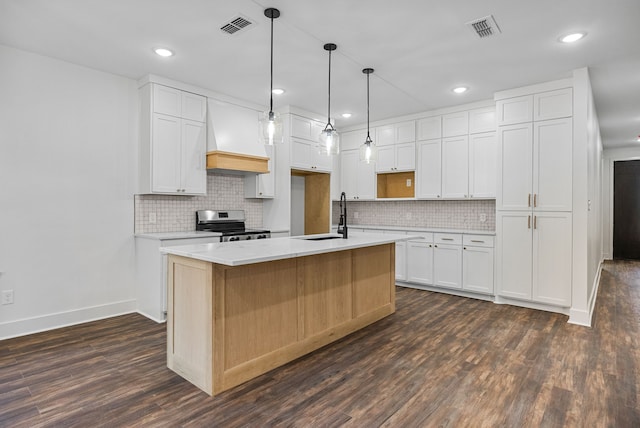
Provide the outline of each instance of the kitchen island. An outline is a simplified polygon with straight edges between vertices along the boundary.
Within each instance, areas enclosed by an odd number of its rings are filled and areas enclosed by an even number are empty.
[[[329,237],[325,235],[167,247],[160,250],[168,255],[167,367],[211,395],[224,391],[326,345],[387,316],[395,312],[395,241],[416,238],[406,235],[374,234],[351,234],[348,239],[312,239]]]

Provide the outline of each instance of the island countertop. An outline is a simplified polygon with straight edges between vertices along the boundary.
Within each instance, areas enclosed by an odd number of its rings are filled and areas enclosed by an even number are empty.
[[[374,246],[412,239],[421,239],[421,236],[386,234],[357,233],[350,233],[348,239],[308,240],[314,237],[339,236],[335,234],[325,234],[243,241],[187,245],[160,248],[161,252],[229,266],[237,266],[286,259],[366,247]]]

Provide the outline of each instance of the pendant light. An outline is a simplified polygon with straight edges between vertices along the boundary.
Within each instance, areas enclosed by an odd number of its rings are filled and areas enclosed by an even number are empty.
[[[364,142],[360,147],[360,160],[368,164],[376,161],[377,157],[377,148],[375,144],[372,140],[370,136],[369,105],[370,104],[369,97],[369,75],[373,73],[374,69],[370,68],[366,68],[361,71],[367,75],[367,134],[366,138]]]
[[[273,8],[268,8],[264,10],[264,15],[271,19],[270,72],[270,107],[269,111],[262,114],[260,121],[261,134],[265,145],[271,145],[282,142],[282,120],[279,113],[273,112],[273,21],[280,16],[280,10]]]
[[[326,126],[322,131],[319,138],[320,142],[319,149],[320,154],[333,155],[339,155],[339,135],[336,130],[331,124],[330,109],[331,78],[331,52],[337,48],[337,45],[333,43],[326,43],[323,48],[329,52],[328,97],[328,120]]]

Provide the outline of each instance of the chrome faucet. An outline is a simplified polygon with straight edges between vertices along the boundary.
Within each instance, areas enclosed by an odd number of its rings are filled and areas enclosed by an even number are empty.
[[[346,196],[345,192],[342,192],[340,199],[340,215],[338,228],[337,233],[342,235],[343,239],[348,239],[347,217]]]

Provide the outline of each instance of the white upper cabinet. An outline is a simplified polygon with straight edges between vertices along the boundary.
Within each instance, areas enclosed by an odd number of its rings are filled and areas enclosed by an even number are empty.
[[[568,118],[500,127],[498,135],[498,169],[501,173],[498,179],[498,189],[496,206],[498,210],[570,211],[572,206],[572,119]]]
[[[468,135],[456,137],[446,138],[442,139],[442,198],[463,199],[468,198]]]
[[[290,149],[291,159],[290,166],[293,168],[307,170],[326,172],[331,172],[333,168],[333,157],[319,152],[318,142],[319,136],[325,125],[320,122],[310,119],[294,115],[291,115],[291,129]]]
[[[374,140],[378,146],[398,144],[411,142],[415,142],[415,121],[408,121],[377,127]]]
[[[183,92],[181,101],[182,107],[182,118],[196,121],[201,122],[205,122],[206,118],[207,110],[207,106],[206,97],[201,96],[187,92]]]
[[[442,137],[442,116],[434,116],[421,119],[417,120],[417,140],[425,140],[438,139]]]
[[[359,149],[361,145],[365,142],[367,134],[367,130],[365,129],[352,131],[341,133],[341,150],[352,150]],[[375,130],[371,130],[372,138],[373,139],[376,137]],[[379,144],[374,139],[374,144]]]
[[[501,210],[530,210],[532,206],[533,190],[533,126],[531,122],[522,124],[500,127],[498,131],[498,168],[499,174],[497,183],[496,209]]]
[[[534,94],[533,104],[534,108],[533,115],[533,120],[537,121],[568,117],[572,117],[573,95],[572,87],[563,89]]]
[[[533,142],[533,193],[534,197],[533,208],[538,211],[572,211],[572,160],[573,156],[572,149],[572,118],[542,121],[534,123]]]
[[[470,198],[496,198],[496,184],[497,172],[496,168],[497,158],[497,144],[495,132],[485,132],[487,133],[473,134],[469,135],[469,192]]]
[[[422,141],[417,143],[416,187],[416,198],[436,199],[441,197],[441,139]]]
[[[205,97],[156,84],[151,83],[140,88],[140,159],[139,193],[148,193],[191,195],[206,195],[206,146],[207,128],[205,122],[207,105]]]
[[[527,96],[516,97],[497,101],[496,107],[497,117],[497,125],[500,126],[531,122],[533,119],[533,95],[525,95]]]
[[[468,135],[469,131],[469,114],[466,110],[462,112],[460,112],[444,115],[442,117],[442,134],[443,138],[450,137],[460,136],[464,136]]]
[[[378,127],[377,126],[374,141],[378,147],[378,157],[375,167],[376,172],[384,173],[388,172],[411,171],[415,169],[415,121],[407,121]]]
[[[345,193],[348,199],[375,199],[375,170],[373,162],[368,164],[359,160],[359,150],[347,150],[341,152],[341,188]]]
[[[244,185],[246,198],[273,198],[275,195],[275,163],[273,146],[265,145],[265,151],[266,155],[269,159],[268,164],[269,173],[261,174],[250,174],[245,176],[245,181]]]
[[[333,164],[333,157],[328,155],[319,153],[319,149],[317,143],[308,140],[304,140],[297,138],[291,138],[291,167],[297,169],[310,170],[324,172],[331,172]]]
[[[291,115],[291,137],[304,138],[302,139],[317,141],[319,134],[314,136],[312,124],[313,121],[309,119],[293,115]]]
[[[205,122],[207,108],[206,97],[153,83],[153,112],[159,113],[190,120]]]
[[[496,130],[496,111],[495,106],[471,110],[469,113],[469,134],[492,132]]]
[[[378,158],[376,162],[375,170],[380,173],[389,172],[411,171],[415,169],[415,143],[403,143],[387,146],[382,146],[378,147]]]

